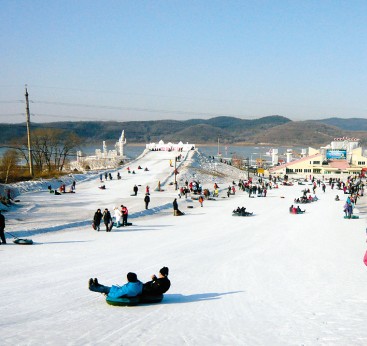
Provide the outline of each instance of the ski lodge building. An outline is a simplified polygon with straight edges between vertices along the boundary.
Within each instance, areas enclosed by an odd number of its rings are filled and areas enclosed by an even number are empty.
[[[328,145],[319,149],[319,150],[309,147],[308,151],[308,155],[306,155],[306,150],[302,150],[302,157],[296,160],[292,160],[291,154],[287,155],[287,162],[283,164],[274,166],[268,170],[271,175],[312,175],[322,175],[326,176],[343,174],[344,175],[364,175],[367,170],[367,156],[363,156],[362,148],[359,144],[359,139],[342,137],[344,138],[336,138]]]

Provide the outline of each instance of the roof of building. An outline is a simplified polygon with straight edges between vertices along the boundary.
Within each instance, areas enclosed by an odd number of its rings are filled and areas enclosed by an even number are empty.
[[[328,162],[329,167],[338,169],[342,170],[346,169],[350,167],[349,162],[348,164],[347,160],[332,160]]]
[[[292,161],[278,166],[275,166],[269,169],[270,172],[285,168],[290,166],[296,164],[306,161],[310,159],[315,158],[321,155],[322,154],[318,153],[313,155],[312,155],[301,158],[297,160]]]

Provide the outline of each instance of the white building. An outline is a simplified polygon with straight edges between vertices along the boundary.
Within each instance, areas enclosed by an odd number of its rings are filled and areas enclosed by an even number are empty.
[[[185,144],[181,141],[177,143],[173,143],[169,142],[165,144],[163,140],[161,140],[157,143],[152,143],[146,144],[146,149],[150,150],[165,151],[185,151],[194,150],[195,148],[195,144],[189,144],[188,142]]]

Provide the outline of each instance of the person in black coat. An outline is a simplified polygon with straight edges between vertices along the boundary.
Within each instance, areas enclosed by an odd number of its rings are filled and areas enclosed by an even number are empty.
[[[173,207],[174,215],[176,216],[178,213],[178,205],[176,197],[173,202]]]
[[[98,232],[100,229],[100,225],[103,214],[101,213],[101,209],[98,209],[94,215],[93,221],[94,225],[94,227]]]
[[[167,292],[170,287],[170,281],[167,276],[168,276],[169,271],[168,267],[164,267],[160,269],[158,277],[156,275],[152,275],[152,280],[147,282],[143,285],[143,290],[142,294],[145,295],[159,295],[164,293]]]
[[[178,207],[177,199],[175,198],[173,202],[173,206],[174,216],[180,216],[184,214],[184,213],[179,210]]]
[[[137,197],[138,189],[137,185],[134,185],[133,189],[135,197],[136,195]]]
[[[145,196],[144,200],[145,204],[145,209],[148,209],[149,201],[150,203],[150,198],[148,194],[148,192]]]
[[[3,214],[1,213],[1,209],[0,211],[0,236],[2,243],[2,244],[6,244],[6,240],[4,232],[5,228],[5,218]]]
[[[106,227],[106,232],[110,232],[112,227],[111,228],[112,219],[111,215],[107,208],[104,211],[103,216],[103,220]]]

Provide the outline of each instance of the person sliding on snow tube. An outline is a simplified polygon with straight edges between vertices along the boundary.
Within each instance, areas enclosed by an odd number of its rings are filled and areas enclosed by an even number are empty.
[[[233,210],[233,214],[235,215],[242,216],[248,216],[253,215],[253,212],[247,212],[245,207],[237,207],[237,209]]]
[[[112,299],[119,298],[124,296],[129,297],[136,297],[142,293],[143,284],[137,279],[137,275],[131,271],[127,275],[127,283],[122,286],[112,285],[111,287],[99,284],[97,277],[96,279],[89,278],[89,290],[92,291],[101,293],[107,295],[107,297]]]
[[[291,206],[289,209],[290,213],[295,214],[299,213],[297,212],[297,208],[292,205]]]
[[[158,278],[156,275],[152,275],[152,280],[147,282],[143,284],[143,290],[142,294],[143,296],[150,295],[161,295],[166,292],[167,292],[170,287],[170,280],[168,279],[169,269],[168,267],[164,267],[159,270]]]
[[[298,205],[297,208],[297,214],[300,214],[305,212],[305,210],[302,211]]]

